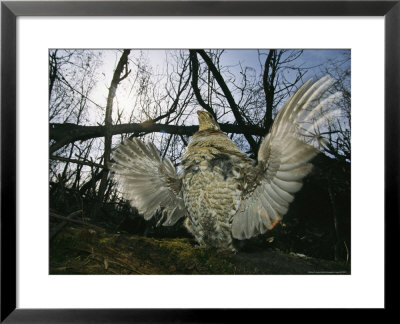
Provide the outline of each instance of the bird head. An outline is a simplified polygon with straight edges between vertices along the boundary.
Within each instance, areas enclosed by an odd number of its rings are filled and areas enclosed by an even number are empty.
[[[212,114],[206,111],[202,111],[198,110],[197,112],[199,123],[199,131],[206,130],[220,130],[220,128],[218,124],[212,115]]]

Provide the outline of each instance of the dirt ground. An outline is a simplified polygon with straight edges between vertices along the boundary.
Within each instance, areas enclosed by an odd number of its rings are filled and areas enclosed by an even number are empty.
[[[98,228],[94,229],[72,224],[63,228],[50,242],[50,274],[208,274],[350,274],[350,267],[342,262],[337,262],[307,257],[303,254],[285,253],[277,249],[247,249],[236,253],[218,252],[211,249],[207,250],[199,248],[191,238],[152,238],[127,234],[112,234]]]

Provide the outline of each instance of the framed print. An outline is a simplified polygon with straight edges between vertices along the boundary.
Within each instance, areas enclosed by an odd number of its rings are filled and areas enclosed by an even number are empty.
[[[398,227],[398,216],[399,26],[400,4],[396,1],[131,1],[120,2],[4,1],[1,7],[1,88],[1,155],[2,159],[1,238],[1,320],[7,322],[104,322],[233,321],[237,312],[265,312],[270,308],[391,308],[388,281],[395,278],[388,261]]]

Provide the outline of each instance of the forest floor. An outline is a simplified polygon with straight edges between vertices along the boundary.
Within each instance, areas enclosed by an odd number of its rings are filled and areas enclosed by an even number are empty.
[[[156,238],[120,233],[114,234],[98,228],[92,229],[68,223],[57,235],[53,237],[50,243],[50,274],[350,274],[350,267],[343,262],[338,262],[308,257],[302,254],[288,253],[275,249],[247,249],[236,253],[218,252],[212,249],[200,249],[191,238]]]

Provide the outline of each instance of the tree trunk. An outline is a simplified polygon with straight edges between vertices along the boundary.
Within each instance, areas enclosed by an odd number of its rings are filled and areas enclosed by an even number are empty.
[[[112,111],[113,103],[118,85],[125,78],[126,78],[130,71],[129,72],[127,68],[128,64],[128,55],[130,54],[130,50],[124,50],[122,55],[119,61],[115,71],[113,77],[109,90],[107,101],[105,117],[105,130],[104,153],[104,165],[107,166],[110,160],[112,137],[112,133],[111,129],[112,123]],[[107,185],[108,172],[106,170],[103,174],[100,184],[98,194],[98,199],[100,203],[105,199],[104,195]],[[121,77],[124,67],[125,69],[125,75]]]
[[[264,126],[268,132],[272,124],[273,120],[272,119],[273,106],[274,100],[275,88],[273,84],[275,78],[276,72],[276,67],[274,63],[276,55],[276,50],[270,50],[265,62],[263,77],[263,87],[265,96],[266,104],[266,111],[264,119]]]

